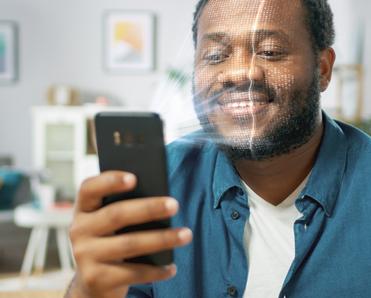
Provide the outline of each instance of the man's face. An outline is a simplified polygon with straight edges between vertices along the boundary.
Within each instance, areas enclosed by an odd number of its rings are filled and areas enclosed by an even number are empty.
[[[319,101],[319,85],[317,61],[308,29],[305,24],[305,12],[300,0],[210,0],[202,12],[199,23],[195,62],[194,85],[194,99],[198,116],[205,130],[214,133],[221,144],[236,159],[240,158],[261,160],[285,153],[307,142],[318,124],[318,118],[320,114]]]

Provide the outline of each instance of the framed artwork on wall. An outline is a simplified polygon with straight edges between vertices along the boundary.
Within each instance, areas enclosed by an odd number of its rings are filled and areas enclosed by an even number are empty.
[[[155,66],[155,17],[153,13],[142,11],[108,11],[104,17],[103,35],[104,49],[104,66],[109,72],[116,73],[148,72],[154,70]]]
[[[8,84],[14,82],[17,78],[17,54],[18,50],[17,31],[17,26],[15,22],[9,21],[0,21],[0,84]]]

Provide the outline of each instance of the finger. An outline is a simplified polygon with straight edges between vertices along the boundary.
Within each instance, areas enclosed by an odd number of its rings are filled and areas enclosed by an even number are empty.
[[[175,199],[167,197],[158,197],[154,198],[134,199],[112,203],[92,213],[81,215],[79,234],[86,234],[98,236],[110,235],[115,231],[125,227],[165,219],[174,215],[178,212],[179,206],[178,202]]]
[[[117,236],[92,240],[89,244],[85,243],[86,251],[84,253],[99,262],[109,262],[136,257],[148,255],[175,248],[175,247],[184,246],[192,241],[192,231],[187,228],[179,228],[177,229],[155,230],[153,231],[139,232],[123,234]]]
[[[94,268],[86,268],[85,273],[81,276],[85,285],[89,288],[98,290],[103,289],[113,289],[125,285],[129,286],[135,284],[143,284],[168,279],[176,275],[176,267],[174,264],[162,267],[142,264],[137,264],[125,263],[121,265],[117,264],[103,265],[97,266],[95,263]]]
[[[133,190],[136,185],[136,177],[132,174],[127,172],[113,171],[107,171],[96,177],[89,178],[83,182],[80,188],[78,196],[77,207],[77,211],[90,212],[95,210],[101,207],[102,203],[102,198],[109,195],[122,192],[127,192]]]

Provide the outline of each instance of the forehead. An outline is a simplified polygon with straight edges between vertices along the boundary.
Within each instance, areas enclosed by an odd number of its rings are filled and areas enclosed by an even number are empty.
[[[283,30],[288,33],[297,31],[299,33],[305,29],[304,17],[304,11],[301,0],[209,0],[202,13],[199,22],[199,34],[211,31],[217,31],[221,30],[228,33],[235,34],[243,33],[244,30],[250,32],[258,29],[267,28]]]

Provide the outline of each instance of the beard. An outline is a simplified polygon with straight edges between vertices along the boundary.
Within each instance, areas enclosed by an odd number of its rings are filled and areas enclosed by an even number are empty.
[[[318,125],[318,121],[320,114],[320,94],[319,73],[316,71],[313,76],[312,81],[306,90],[294,89],[286,96],[287,105],[281,116],[276,118],[274,122],[269,125],[269,129],[261,136],[255,137],[250,137],[243,133],[243,128],[240,128],[241,133],[232,138],[223,136],[218,130],[215,124],[209,120],[209,113],[205,112],[205,105],[202,104],[203,99],[194,95],[194,105],[197,116],[202,127],[208,138],[212,139],[227,156],[234,162],[240,160],[250,160],[261,161],[266,160],[289,153],[307,143],[313,135]],[[267,88],[267,93],[272,102],[278,101],[273,88]],[[244,126],[246,119],[241,118],[239,122]]]

